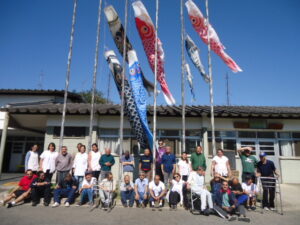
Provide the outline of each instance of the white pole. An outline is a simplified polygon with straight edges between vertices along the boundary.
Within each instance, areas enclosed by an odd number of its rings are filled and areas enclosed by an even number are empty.
[[[210,37],[210,32],[209,28],[207,32],[208,42],[208,63],[210,80],[209,87],[210,93],[210,97],[211,121],[212,142],[213,154],[214,156],[216,153],[216,147],[215,136],[215,132],[214,113],[214,107],[213,88],[213,84],[212,65],[211,56]],[[208,29],[209,27],[209,13],[208,0],[206,0],[206,7],[207,23]]]
[[[153,113],[153,147],[152,151],[153,157],[153,174],[152,178],[154,179],[156,171],[156,130],[157,114],[156,110],[157,104],[157,67],[158,63],[157,60],[158,52],[157,54],[158,48],[158,23],[159,5],[159,0],[156,0],[156,11],[155,30],[155,56],[154,75],[155,79],[154,80],[154,94]]]
[[[91,151],[92,139],[93,127],[94,117],[94,113],[95,95],[97,78],[98,64],[99,47],[100,35],[101,16],[102,8],[102,0],[99,0],[98,16],[97,29],[96,42],[95,53],[94,64],[93,79],[92,96],[91,103],[90,118],[89,133],[88,148],[88,152]]]
[[[121,98],[121,102],[120,121],[120,144],[119,159],[120,163],[119,174],[119,182],[121,182],[122,174],[122,167],[121,160],[120,160],[124,150],[123,147],[123,139],[124,133],[123,135],[124,123],[124,94],[125,86],[124,88],[125,83],[126,67],[126,56],[127,51],[126,38],[127,34],[128,14],[128,0],[126,0],[125,3],[125,17],[124,32],[123,51],[123,60],[122,65],[123,69],[122,74],[122,81]]]
[[[72,19],[71,34],[70,38],[69,49],[67,65],[67,69],[65,85],[64,98],[63,110],[62,115],[61,127],[60,134],[59,147],[59,151],[60,151],[63,144],[64,128],[65,123],[66,109],[68,92],[70,76],[71,68],[73,44],[75,27],[76,19],[77,0],[74,0],[73,14]]]
[[[184,47],[184,38],[185,32],[184,27],[184,23],[183,4],[183,0],[181,0],[180,4],[181,4],[180,10],[181,22],[181,88],[182,106],[182,141],[181,152],[179,153],[186,152],[186,146],[185,141],[186,143],[186,138],[185,133],[186,135],[185,116],[185,75],[184,66],[185,62]]]
[[[4,158],[5,148],[6,142],[8,129],[9,117],[9,113],[7,112],[5,112],[3,127],[2,131],[0,147],[0,179],[2,175],[3,160]]]

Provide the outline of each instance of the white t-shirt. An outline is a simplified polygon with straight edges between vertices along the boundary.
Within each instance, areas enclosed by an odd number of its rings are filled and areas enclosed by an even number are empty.
[[[38,171],[39,167],[39,159],[38,159],[39,157],[37,152],[30,151],[30,156],[28,162],[28,169],[31,169],[33,171]]]
[[[82,187],[85,185],[94,185],[92,186],[96,185],[97,181],[98,180],[94,177],[92,177],[90,181],[88,181],[84,178],[82,183]]]
[[[199,175],[198,173],[194,171],[193,173],[192,171],[189,177],[187,182],[190,184],[192,189],[194,190],[203,189],[204,187],[204,177],[203,175]]]
[[[46,150],[41,154],[40,158],[43,159],[43,164],[42,162],[43,170],[45,173],[48,170],[50,170],[50,173],[52,173],[54,172],[56,167],[55,164],[56,159],[58,155],[58,152],[51,152],[50,150]]]
[[[228,176],[228,172],[227,165],[226,165],[228,161],[228,158],[225,156],[220,157],[216,155],[217,156],[214,156],[213,160],[216,164],[215,165],[215,172],[220,174],[222,176]]]
[[[155,196],[159,196],[162,192],[163,191],[165,190],[165,186],[163,182],[160,181],[158,185],[156,185],[154,181],[151,181],[149,184],[149,189],[152,190]]]
[[[91,165],[90,164],[92,171],[100,171],[101,167],[99,161],[101,156],[100,151],[97,152],[91,151],[91,163],[90,161]]]
[[[74,171],[74,176],[84,176],[86,171],[88,167],[88,157],[87,153],[84,153],[78,152],[75,157],[73,165]]]
[[[178,163],[178,165],[181,177],[182,176],[189,176],[190,172],[190,163],[188,163],[184,160],[181,159]]]
[[[180,194],[182,193],[183,184],[184,184],[183,180],[180,180],[178,183],[177,181],[173,179],[171,182],[172,182],[172,186],[171,191],[176,192]]]
[[[242,183],[242,189],[247,192],[248,192],[250,197],[252,197],[256,195],[257,192],[258,194],[259,190],[256,184],[252,183],[251,185],[245,184],[247,183]]]

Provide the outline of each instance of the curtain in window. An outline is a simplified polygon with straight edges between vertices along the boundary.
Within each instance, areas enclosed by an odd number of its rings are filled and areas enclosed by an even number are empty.
[[[292,145],[290,141],[280,141],[279,144],[280,144],[280,148],[281,156],[293,156]]]
[[[118,138],[108,138],[104,137],[106,138],[100,138],[99,143],[101,153],[103,154],[105,150],[105,148],[110,148],[112,153],[119,154],[119,150],[120,144],[119,146]]]

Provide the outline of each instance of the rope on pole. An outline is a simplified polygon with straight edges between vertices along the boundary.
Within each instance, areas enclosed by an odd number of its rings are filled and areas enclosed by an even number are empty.
[[[183,0],[181,0],[180,4],[181,4],[180,8],[181,26],[181,88],[182,106],[182,140],[181,153],[184,152],[186,152],[186,133],[185,114],[185,71],[184,67],[185,63],[184,46],[184,37],[185,33],[184,24],[183,4]]]
[[[95,100],[96,84],[97,80],[98,64],[99,49],[100,33],[101,18],[102,6],[102,0],[99,0],[98,16],[97,27],[96,43],[95,52],[94,64],[93,79],[92,96],[91,103],[90,116],[89,133],[88,148],[88,152],[91,151],[92,139],[93,126],[95,109],[94,111]]]
[[[124,123],[124,92],[126,69],[126,54],[127,50],[126,39],[127,34],[128,16],[128,0],[126,0],[125,3],[125,17],[124,32],[123,51],[123,60],[122,65],[123,69],[122,74],[122,83],[121,98],[121,102],[120,121],[120,133],[119,131],[120,136],[119,140],[120,144],[119,158],[120,160],[123,153],[123,139],[124,133],[123,135]],[[119,180],[121,183],[122,172],[122,168],[121,159],[120,161],[120,167],[119,176]]]
[[[72,59],[73,45],[74,36],[76,19],[77,1],[78,0],[74,0],[73,14],[72,17],[71,33],[70,37],[69,50],[67,64],[66,80],[65,83],[64,100],[63,107],[61,125],[60,135],[59,146],[59,151],[61,151],[61,147],[63,146],[64,126],[65,124],[66,110],[68,93],[69,83],[70,80],[71,66]]]
[[[153,155],[153,172],[152,170],[153,176],[153,180],[155,176],[156,166],[156,131],[157,113],[156,109],[157,105],[157,70],[158,64],[157,60],[158,52],[158,24],[159,6],[159,0],[156,0],[156,9],[155,32],[155,55],[154,74],[154,94],[153,113],[153,147],[152,151]]]
[[[213,88],[213,84],[212,65],[211,55],[210,38],[210,30],[209,15],[209,11],[208,0],[206,0],[206,9],[207,21],[207,25],[208,31],[207,29],[208,45],[208,64],[210,80],[209,86],[210,94],[210,101],[211,121],[212,143],[213,155],[216,155],[216,148],[215,135],[215,131],[214,112],[214,105]]]

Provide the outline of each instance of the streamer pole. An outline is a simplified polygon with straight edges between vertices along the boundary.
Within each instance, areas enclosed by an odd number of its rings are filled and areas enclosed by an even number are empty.
[[[75,28],[76,19],[77,1],[78,0],[74,0],[73,13],[72,18],[71,33],[70,37],[69,50],[67,64],[67,68],[65,86],[64,95],[64,99],[62,115],[61,126],[59,144],[59,152],[60,152],[63,145],[64,129],[65,124],[66,110],[68,94],[69,83],[70,79],[71,67],[72,58],[73,48],[73,44]]]

